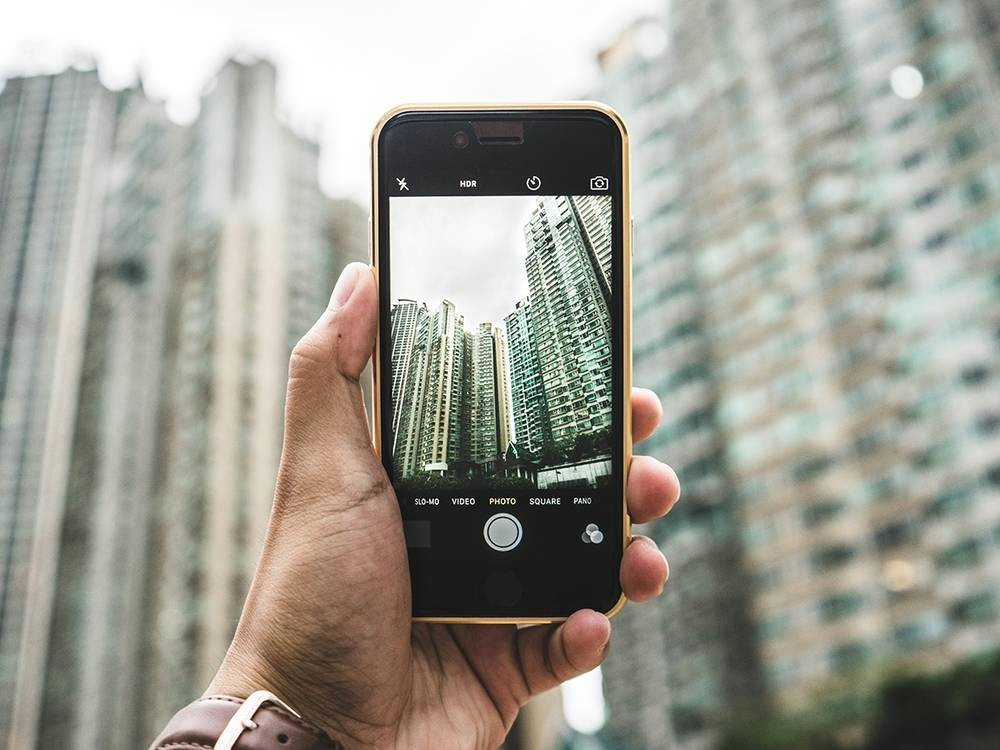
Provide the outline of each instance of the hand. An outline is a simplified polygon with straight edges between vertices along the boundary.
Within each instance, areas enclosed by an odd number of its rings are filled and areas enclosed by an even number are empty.
[[[607,652],[611,630],[607,617],[591,610],[578,611],[563,623],[533,627],[412,624],[407,555],[396,497],[372,445],[358,377],[372,354],[377,324],[377,289],[371,268],[355,262],[344,270],[326,311],[295,348],[290,363],[284,443],[272,514],[258,566],[234,640],[207,693],[243,697],[258,689],[270,689],[349,748],[495,748],[503,739],[525,701],[599,665]],[[679,496],[678,480],[670,468],[648,457],[634,457],[629,473],[628,506],[633,521],[646,522],[664,515]],[[620,572],[623,590],[635,602],[658,596],[668,576],[667,562],[652,540],[635,536],[626,550]],[[653,392],[637,389],[632,394],[633,436],[637,441],[651,434],[660,420],[661,406]]]

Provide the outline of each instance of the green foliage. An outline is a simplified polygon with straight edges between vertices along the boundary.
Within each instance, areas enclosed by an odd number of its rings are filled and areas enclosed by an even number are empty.
[[[474,491],[480,488],[501,493],[507,490],[534,490],[534,484],[528,479],[524,478],[493,476],[482,478],[460,478],[442,477],[430,474],[420,473],[395,482],[398,491],[420,495],[447,492],[461,492]]]
[[[602,456],[606,456],[611,452],[610,437],[610,429],[604,429],[591,433],[585,433],[578,436],[571,445],[562,447],[552,444],[545,444],[532,459],[542,468],[574,463],[581,463]]]
[[[938,675],[901,677],[888,683],[882,690],[880,709],[872,724],[867,750],[922,750],[929,747],[938,750],[976,750],[1000,747],[1000,651],[989,656],[967,661],[947,672]]]
[[[795,714],[779,714],[763,709],[754,714],[746,714],[733,718],[723,729],[715,750],[982,750],[1000,748],[1000,656],[1000,651],[969,660],[941,673],[928,675],[897,675],[889,678],[870,696],[863,691],[842,694],[838,700],[827,700],[808,711]]]

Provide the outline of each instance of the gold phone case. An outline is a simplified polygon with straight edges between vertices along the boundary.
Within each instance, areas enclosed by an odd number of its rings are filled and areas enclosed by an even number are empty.
[[[624,471],[622,481],[623,551],[631,537],[631,522],[628,515],[626,498],[628,470],[632,458],[631,419],[632,354],[631,343],[631,293],[632,225],[630,204],[629,139],[626,127],[620,115],[612,108],[600,102],[586,101],[557,102],[505,103],[407,104],[394,107],[383,114],[374,127],[371,138],[371,202],[369,251],[371,264],[378,280],[379,206],[378,142],[382,130],[393,117],[405,113],[442,113],[464,111],[482,112],[519,110],[526,111],[596,111],[605,115],[618,127],[622,145],[622,196],[620,221],[622,228],[624,317],[622,342],[623,366],[623,391],[626,395],[622,402]],[[542,624],[566,620],[563,616],[511,617],[413,617],[414,621],[445,623],[501,624]],[[381,324],[378,329],[373,360],[372,429],[375,451],[380,455],[381,447],[380,360]],[[615,605],[605,613],[609,618],[618,613],[627,601],[623,592]]]

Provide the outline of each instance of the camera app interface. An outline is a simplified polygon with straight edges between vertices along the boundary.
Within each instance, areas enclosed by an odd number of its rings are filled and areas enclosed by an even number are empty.
[[[613,375],[613,202],[610,194],[537,195],[416,196],[401,188],[390,200],[390,293],[389,348],[391,473],[403,513],[410,550],[434,550],[435,556],[459,558],[496,554],[545,558],[547,541],[561,540],[582,550],[603,546],[606,534],[621,532],[610,514],[619,507],[614,440]],[[606,178],[599,184],[593,190],[607,190]]]

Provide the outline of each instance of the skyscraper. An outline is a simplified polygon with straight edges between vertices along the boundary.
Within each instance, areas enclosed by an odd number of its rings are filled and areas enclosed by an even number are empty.
[[[667,656],[652,675],[648,650],[614,650],[605,671],[613,731],[641,747],[664,747],[654,733],[641,729],[628,686],[637,669],[667,683],[659,708],[670,711],[677,744],[697,743],[729,710],[757,694],[788,708],[808,704],[816,694],[862,685],[890,664],[938,665],[1000,642],[994,529],[1000,473],[996,463],[997,292],[990,270],[998,243],[998,137],[996,29],[978,22],[974,3],[815,2],[674,2],[665,20],[638,23],[603,53],[603,96],[621,109],[633,128],[637,235],[635,283],[635,380],[659,391],[670,416],[660,436],[641,447],[675,464],[685,488],[685,500],[656,530],[678,572],[660,608]],[[623,627],[641,619],[625,611]]]
[[[44,674],[44,692],[36,746],[132,748],[145,741],[134,721],[138,698],[150,682],[142,673],[142,652],[147,639],[147,576],[151,559],[149,552],[156,493],[157,426],[160,413],[166,309],[178,224],[175,220],[182,200],[183,176],[174,168],[184,153],[184,130],[166,120],[162,105],[148,101],[140,86],[120,92],[100,241],[91,295],[70,468],[55,582],[53,615]]]
[[[0,95],[0,552],[0,739],[13,748],[31,747],[42,698],[47,636],[51,617],[72,440],[91,289],[116,113],[116,97],[101,86],[95,73],[72,70],[60,75],[9,79]]]
[[[528,252],[525,260],[529,291],[528,316],[538,354],[539,367],[553,443],[560,448],[570,448],[578,437],[611,428],[611,332],[605,285],[601,281],[605,259],[610,259],[609,244],[596,228],[602,202],[610,203],[610,196],[588,196],[572,199],[565,196],[542,197],[523,230]],[[582,223],[581,213],[592,219],[589,231]],[[511,378],[517,381],[523,373],[512,370]],[[518,384],[519,393],[524,393],[527,387]],[[531,378],[530,368],[523,375]]]
[[[517,302],[514,311],[505,317],[505,328],[507,336],[514,440],[519,447],[532,455],[538,455],[551,441],[551,431],[537,347],[530,321],[530,306],[526,298]]]
[[[469,331],[453,303],[444,299],[433,312],[428,312],[426,305],[409,300],[399,300],[392,308],[393,337],[391,358],[393,383],[398,385],[398,394],[393,395],[394,461],[401,478],[423,473],[453,476],[489,473],[511,440],[511,423],[506,345],[502,330],[491,322],[483,322],[473,331]]]
[[[498,460],[511,441],[511,426],[507,364],[506,343],[502,330],[493,323],[483,322],[472,336],[472,352],[470,364],[471,398],[469,411],[470,459],[474,464],[481,465]]]
[[[330,205],[317,188],[317,146],[291,132],[276,113],[274,69],[268,62],[227,62],[202,99],[201,114],[191,127],[174,126],[138,86],[114,94],[100,85],[96,72],[67,71],[61,75],[9,80],[0,96],[0,280],[5,324],[0,375],[0,483],[3,585],[0,589],[0,724],[10,747],[131,748],[149,740],[173,712],[201,690],[221,659],[236,623],[268,515],[278,457],[288,352],[325,305],[334,269],[344,258],[325,240]]]
[[[184,167],[189,202],[182,217],[183,231],[176,249],[168,312],[167,371],[159,469],[161,473],[153,545],[157,552],[150,578],[150,630],[156,634],[147,653],[147,668],[161,677],[147,697],[147,731],[151,731],[210,679],[226,648],[238,618],[268,516],[280,449],[284,389],[289,351],[324,306],[328,295],[328,249],[323,239],[325,200],[317,188],[317,146],[291,132],[277,115],[274,66],[262,61],[228,62],[205,91],[200,116],[189,132],[189,158]]]
[[[451,301],[443,300],[421,325],[414,341],[414,353],[411,357],[407,381],[410,385],[402,398],[402,445],[397,441],[397,459],[403,477],[419,472],[446,474],[450,465],[468,459],[468,444],[466,410],[469,385],[467,369],[471,343],[467,339],[464,322]]]
[[[593,267],[594,273],[609,305],[612,286],[613,218],[613,210],[612,201],[607,196],[570,196],[569,202]]]
[[[397,435],[399,431],[400,418],[402,414],[401,399],[407,388],[407,378],[417,373],[418,368],[409,368],[417,335],[426,320],[428,313],[426,305],[410,300],[402,299],[392,305],[390,322],[391,360],[392,376],[391,397],[394,408],[392,423],[393,434]]]

